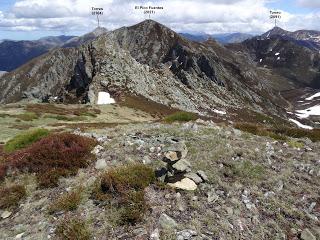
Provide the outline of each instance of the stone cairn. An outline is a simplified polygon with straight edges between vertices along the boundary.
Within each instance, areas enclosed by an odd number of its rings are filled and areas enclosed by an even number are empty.
[[[172,144],[170,146],[163,149],[164,156],[162,161],[166,163],[166,167],[164,167],[156,171],[157,178],[163,182],[168,183],[168,185],[174,188],[185,190],[192,191],[196,190],[198,184],[208,181],[206,174],[202,171],[192,172],[191,166],[190,162],[186,160],[187,154],[188,154],[188,150],[186,146],[184,141],[172,140]]]

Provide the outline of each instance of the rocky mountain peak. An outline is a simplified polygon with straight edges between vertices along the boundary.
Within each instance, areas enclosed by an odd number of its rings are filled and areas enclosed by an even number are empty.
[[[288,34],[289,32],[279,27],[275,27],[273,28],[262,35],[262,37],[263,37],[267,38],[272,36],[279,35],[283,36]]]
[[[99,36],[109,31],[107,30],[109,29],[102,27],[98,27],[94,29],[91,33],[95,35],[95,36]]]
[[[86,34],[82,36],[76,37],[75,37],[71,39],[62,46],[65,48],[72,47],[76,47],[88,42],[89,42],[104,34],[108,32],[108,31],[106,28],[102,27],[98,27],[93,30],[93,31]]]

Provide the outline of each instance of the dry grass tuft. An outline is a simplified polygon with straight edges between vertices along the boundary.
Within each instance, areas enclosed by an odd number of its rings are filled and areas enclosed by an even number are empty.
[[[120,219],[120,224],[134,224],[142,220],[143,216],[147,209],[147,205],[144,198],[144,189],[155,181],[155,175],[153,169],[142,164],[131,164],[133,165],[122,166],[108,171],[103,174],[99,182],[93,192],[92,197],[100,201],[110,203],[115,201],[117,205],[123,208]]]
[[[26,190],[24,186],[15,184],[13,185],[4,186],[0,187],[0,209],[8,209],[18,207],[19,203],[26,195]]]
[[[62,220],[61,220],[56,229],[55,233],[58,240],[88,240],[92,239],[92,234],[87,222],[78,217],[70,218],[71,217],[67,217]]]
[[[77,190],[67,193],[66,193],[61,196],[49,206],[49,213],[52,214],[61,211],[73,211],[77,209],[81,202],[82,198],[82,189],[77,189]]]

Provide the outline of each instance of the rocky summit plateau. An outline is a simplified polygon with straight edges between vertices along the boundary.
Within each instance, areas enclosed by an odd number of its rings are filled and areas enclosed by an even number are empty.
[[[293,33],[276,28],[260,36],[246,36],[244,41],[222,45],[212,37],[199,41],[184,34],[179,34],[154,20],[147,20],[135,25],[110,31],[101,27],[83,36],[66,39],[21,66],[0,73],[0,240],[20,239],[37,240],[50,239],[89,240],[93,239],[176,240],[248,239],[315,240],[320,239],[320,181],[320,128],[319,51],[315,48],[317,32],[300,31]]]

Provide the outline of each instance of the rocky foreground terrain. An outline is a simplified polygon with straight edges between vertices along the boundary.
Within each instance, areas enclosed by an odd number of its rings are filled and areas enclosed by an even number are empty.
[[[237,129],[232,125],[224,123],[217,124],[210,120],[195,119],[188,122],[171,122],[152,117],[148,114],[120,106],[108,106],[99,113],[96,109],[94,118],[91,110],[80,110],[88,119],[72,119],[70,113],[79,114],[74,107],[66,113],[60,108],[60,114],[65,113],[64,118],[55,114],[56,123],[46,120],[48,115],[40,115],[32,120],[22,117],[23,106],[17,106],[8,106],[2,109],[2,132],[16,131],[34,124],[51,130],[51,134],[58,134],[53,139],[49,136],[37,141],[32,145],[8,154],[8,144],[6,144],[0,158],[0,171],[3,165],[6,173],[0,184],[0,239],[165,239],[294,239],[313,240],[320,239],[319,219],[320,215],[319,182],[320,172],[320,153],[319,142],[313,142],[307,138],[281,138],[255,135]],[[93,144],[90,151],[87,164],[69,175],[59,177],[55,183],[43,170],[43,162],[31,165],[33,161],[47,156],[56,144],[66,149],[61,159],[73,159],[72,155],[65,156],[77,141],[73,140],[66,145],[56,142],[65,136],[64,131],[72,133],[72,139],[82,138]],[[46,160],[54,166],[68,167],[67,163],[59,161],[59,165],[54,165],[55,154]],[[56,108],[49,108],[47,104],[40,112],[53,112]],[[122,120],[123,124],[112,125],[112,119]],[[7,135],[1,134],[2,142],[11,142],[4,139]],[[84,142],[78,145],[77,152],[81,151]],[[14,124],[9,119],[21,119]],[[52,140],[54,144],[50,148],[46,147]],[[77,155],[77,163],[84,155]],[[27,159],[30,150],[34,154]],[[155,172],[155,179],[151,177]]]

